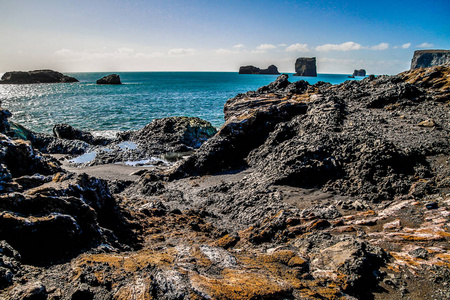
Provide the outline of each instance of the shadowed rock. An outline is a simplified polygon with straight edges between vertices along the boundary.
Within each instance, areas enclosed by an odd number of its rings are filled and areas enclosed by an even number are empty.
[[[414,55],[411,62],[411,70],[418,68],[426,68],[434,66],[450,65],[450,50],[418,50],[414,52]]]
[[[96,81],[98,82],[95,83],[100,84],[109,84],[118,85],[122,84],[120,80],[120,78],[118,74],[111,74],[106,76]]]
[[[295,72],[294,76],[302,76],[317,77],[316,64],[316,58],[314,57],[309,58],[305,57],[301,57],[296,60],[295,65]]]
[[[352,75],[353,76],[365,77],[366,75],[366,71],[364,69],[360,69],[358,70],[354,70],[354,71]]]

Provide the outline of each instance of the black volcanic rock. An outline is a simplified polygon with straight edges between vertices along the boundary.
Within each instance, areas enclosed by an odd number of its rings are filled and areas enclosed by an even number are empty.
[[[239,95],[227,101],[224,109],[226,122],[215,136],[207,141],[190,157],[175,169],[174,177],[180,174],[201,175],[242,168],[249,166],[264,174],[271,183],[302,187],[320,187],[325,190],[350,195],[357,195],[370,200],[388,199],[400,194],[407,194],[418,177],[439,182],[447,175],[435,173],[430,155],[449,155],[449,144],[448,109],[439,101],[444,101],[450,84],[446,74],[450,73],[450,68],[439,67],[391,76],[370,77],[360,81],[350,81],[334,86],[320,82],[312,86],[303,81],[290,83],[283,74],[273,83],[254,92]],[[420,127],[421,121],[433,120],[434,127]],[[432,129],[439,124],[439,129]],[[446,183],[435,183],[442,186]]]
[[[50,70],[36,70],[32,71],[26,72],[17,71],[7,72],[3,75],[1,79],[0,84],[22,84],[45,83],[65,83],[78,82],[78,80],[72,77],[68,76],[56,71]]]
[[[316,63],[316,58],[314,57],[309,58],[305,57],[301,57],[296,60],[295,65],[295,72],[294,76],[304,76],[315,77],[317,76]]]
[[[356,76],[365,77],[366,75],[366,71],[364,69],[360,69],[358,70],[354,70],[353,75],[351,76]]]
[[[411,65],[411,69],[433,67],[431,66],[450,65],[450,50],[419,50],[414,52],[414,55],[412,59]]]
[[[99,84],[122,84],[120,78],[118,74],[112,74],[105,76],[97,81],[96,83]]]
[[[276,66],[275,65],[271,65],[266,69],[262,69],[252,66],[244,66],[240,67],[239,72],[239,74],[259,74],[272,75],[276,75],[280,74]]]

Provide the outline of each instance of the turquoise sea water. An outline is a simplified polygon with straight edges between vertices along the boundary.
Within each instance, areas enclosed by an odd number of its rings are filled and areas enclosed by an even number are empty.
[[[13,116],[11,120],[37,132],[51,132],[53,125],[60,123],[67,123],[80,129],[98,132],[112,132],[120,130],[138,129],[143,127],[154,119],[172,116],[196,116],[211,122],[214,126],[219,127],[223,124],[223,107],[227,99],[268,84],[276,79],[278,75],[242,75],[230,72],[119,72],[123,85],[95,85],[96,80],[110,73],[76,73],[68,74],[78,79],[80,83],[54,84],[0,85],[0,98],[3,107],[11,111]],[[336,84],[349,80],[348,74],[320,74],[316,77],[295,77],[289,74],[291,82],[303,79],[313,84],[320,80]]]

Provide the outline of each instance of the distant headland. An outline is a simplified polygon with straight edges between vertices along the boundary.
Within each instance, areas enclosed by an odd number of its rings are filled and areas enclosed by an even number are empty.
[[[59,72],[51,70],[35,70],[33,71],[24,72],[20,71],[14,71],[5,73],[0,80],[0,84],[23,84],[46,83],[63,83],[78,82],[78,79],[63,74]]]

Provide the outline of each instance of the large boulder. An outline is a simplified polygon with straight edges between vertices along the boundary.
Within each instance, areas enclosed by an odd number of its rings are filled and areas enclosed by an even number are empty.
[[[317,76],[316,63],[316,58],[314,57],[309,58],[307,57],[301,57],[296,60],[295,65],[295,72],[294,76],[304,76],[315,77]]]
[[[63,74],[59,72],[51,70],[35,70],[33,71],[24,72],[18,71],[7,72],[1,77],[0,83],[7,84],[21,84],[44,83],[63,83],[78,82],[78,79]]]
[[[167,152],[176,152],[192,150],[200,147],[205,141],[214,136],[217,131],[209,122],[196,117],[167,117],[169,118],[155,119],[140,130],[122,132],[117,135],[120,140],[127,140],[135,142],[144,148],[153,149],[156,154]]]
[[[105,76],[97,81],[96,83],[99,84],[115,84],[119,85],[122,84],[120,78],[118,74],[112,74]]]
[[[266,69],[262,69],[249,65],[251,66],[244,66],[240,67],[239,72],[239,74],[259,74],[272,75],[276,75],[280,74],[276,66],[275,65],[271,65]]]
[[[450,65],[450,50],[418,50],[414,52],[414,55],[411,62],[411,70],[418,68],[426,68],[434,66]]]

